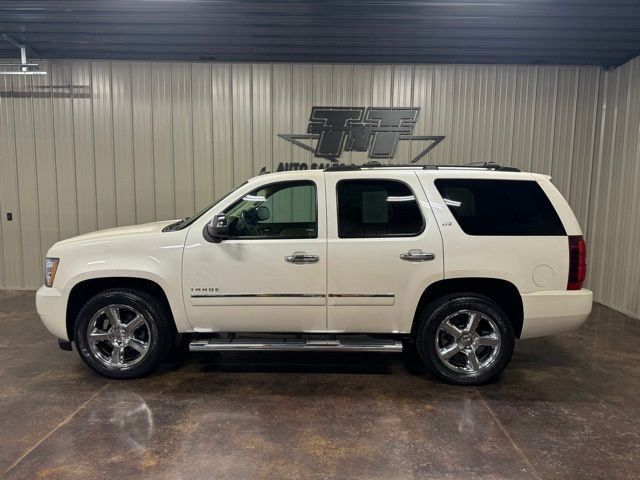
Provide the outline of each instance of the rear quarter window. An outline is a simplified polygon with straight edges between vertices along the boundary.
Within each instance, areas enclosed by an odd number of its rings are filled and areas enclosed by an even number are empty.
[[[559,236],[566,235],[565,229],[552,204],[536,181],[476,179],[436,179],[435,184],[445,203],[464,232],[469,235],[488,236]]]

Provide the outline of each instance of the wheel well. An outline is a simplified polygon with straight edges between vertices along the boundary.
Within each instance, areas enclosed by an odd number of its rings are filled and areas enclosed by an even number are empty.
[[[435,299],[448,294],[463,292],[469,292],[481,294],[491,299],[500,305],[505,311],[513,326],[516,337],[519,338],[521,334],[523,323],[523,308],[521,296],[517,288],[511,283],[505,280],[486,278],[463,278],[459,279],[447,279],[436,282],[428,286],[423,293],[418,304],[414,317],[412,328],[412,335],[415,334],[418,324],[418,313],[428,304]]]
[[[78,315],[84,304],[92,297],[100,292],[114,288],[127,288],[142,291],[155,297],[164,304],[175,329],[175,324],[166,294],[158,284],[150,280],[140,278],[126,277],[110,277],[108,278],[98,278],[83,281],[74,286],[70,293],[67,305],[66,318],[66,327],[69,340],[73,340],[74,325]]]

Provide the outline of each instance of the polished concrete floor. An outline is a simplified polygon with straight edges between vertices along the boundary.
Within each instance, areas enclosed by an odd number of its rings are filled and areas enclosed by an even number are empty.
[[[519,342],[512,362],[498,382],[478,389],[446,386],[425,375],[416,363],[396,354],[260,354],[190,355],[181,363],[167,364],[151,377],[134,381],[108,381],[87,371],[75,352],[62,352],[40,323],[35,312],[33,292],[0,292],[0,477],[13,479],[138,478],[171,479],[213,478],[326,479],[482,478],[531,479],[639,478],[640,471],[640,322],[597,304],[585,327],[574,334]]]

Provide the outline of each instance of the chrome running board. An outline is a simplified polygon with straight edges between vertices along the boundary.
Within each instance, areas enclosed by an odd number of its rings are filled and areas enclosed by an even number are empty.
[[[227,338],[215,338],[211,339],[201,339],[190,341],[189,350],[194,352],[203,351],[247,351],[251,350],[258,351],[336,351],[359,352],[402,352],[402,342],[391,339],[366,339],[362,338],[346,339],[312,339],[290,338],[275,339],[271,338],[239,338],[235,339]]]

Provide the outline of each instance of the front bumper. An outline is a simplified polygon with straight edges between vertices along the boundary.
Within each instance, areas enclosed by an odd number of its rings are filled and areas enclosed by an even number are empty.
[[[593,298],[592,291],[585,289],[572,291],[545,291],[522,295],[524,318],[520,339],[539,337],[556,334],[575,330],[581,327],[591,313]]]
[[[67,299],[61,292],[54,288],[47,287],[42,285],[36,293],[36,310],[46,328],[54,335],[58,338],[64,340],[69,340],[66,325],[66,311]]]

